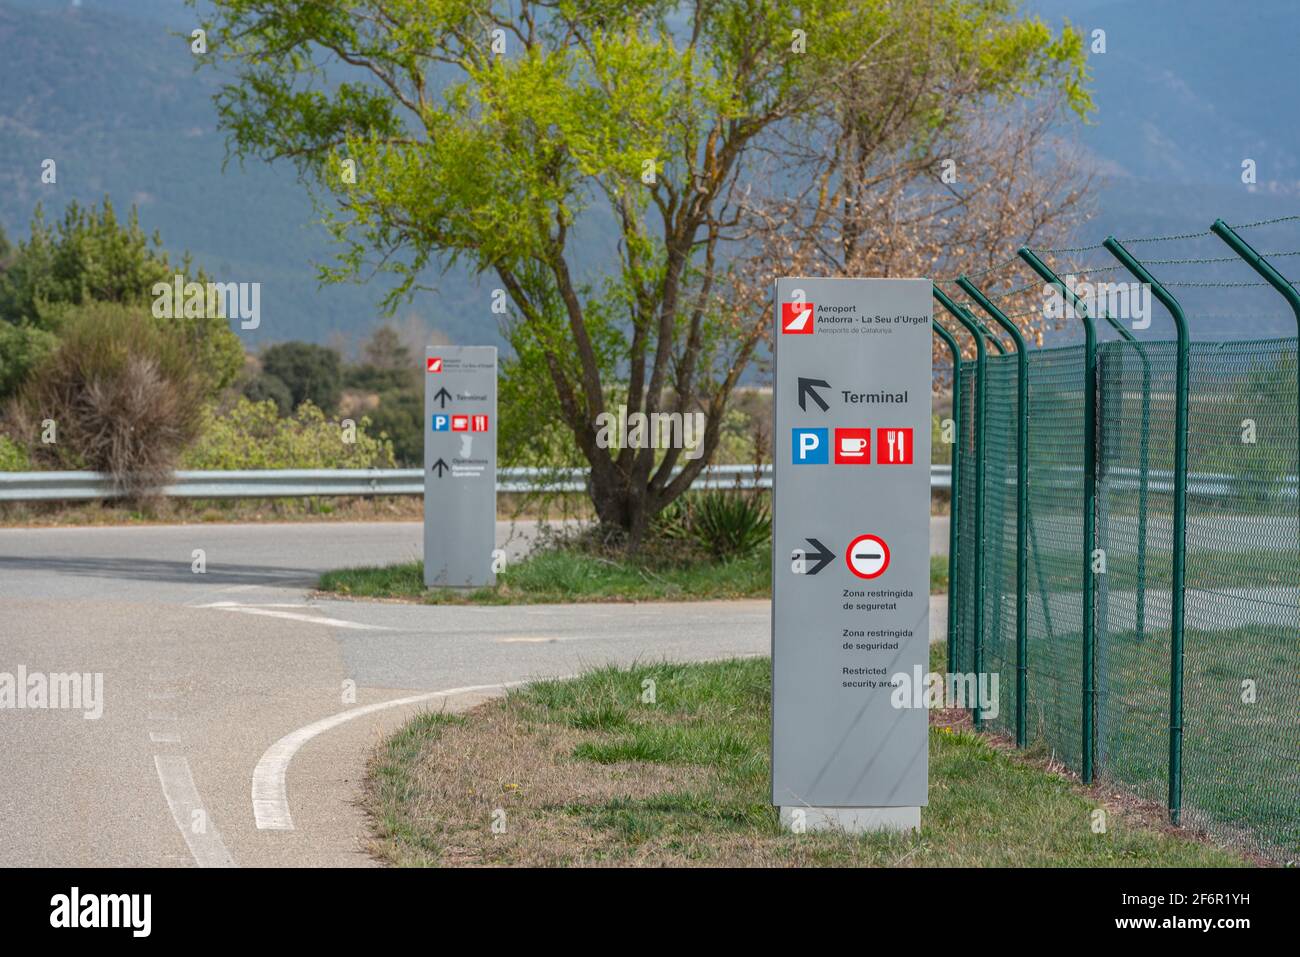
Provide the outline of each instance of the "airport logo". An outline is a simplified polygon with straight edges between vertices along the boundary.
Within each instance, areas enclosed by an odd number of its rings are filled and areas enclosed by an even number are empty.
[[[782,304],[781,328],[782,334],[812,334],[815,328],[814,321],[815,306],[812,302],[798,301]]]

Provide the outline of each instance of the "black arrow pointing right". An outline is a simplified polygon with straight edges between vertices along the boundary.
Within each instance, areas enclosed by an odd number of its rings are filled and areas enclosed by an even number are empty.
[[[442,458],[439,458],[430,469],[436,471],[439,478],[443,476],[444,471],[450,469]]]
[[[797,381],[798,391],[798,403],[801,410],[806,411],[806,398],[810,396],[822,411],[828,411],[828,403],[816,392],[814,387],[830,388],[829,383],[824,380],[799,377]]]
[[[440,401],[440,407],[445,409],[447,401],[452,400],[452,396],[444,387],[434,394],[433,399]]]
[[[815,575],[827,565],[835,557],[835,553],[826,548],[820,541],[814,538],[806,538],[805,541],[816,550],[804,557],[816,560],[816,564],[804,573],[810,575]]]

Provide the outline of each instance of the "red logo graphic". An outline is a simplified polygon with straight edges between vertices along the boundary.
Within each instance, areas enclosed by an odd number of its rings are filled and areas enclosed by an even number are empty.
[[[879,428],[877,432],[877,463],[882,465],[893,464],[913,464],[913,430],[909,428]]]
[[[783,334],[812,334],[814,330],[814,304],[810,302],[792,302],[782,304],[781,330]]]
[[[857,577],[870,580],[878,577],[886,571],[890,562],[890,550],[882,538],[871,534],[863,534],[853,539],[848,546],[845,556],[850,571]]]
[[[871,464],[871,428],[836,428],[834,432],[834,460],[836,464]]]
[[[426,368],[428,373],[436,373],[442,371],[442,357],[427,357],[426,362]]]
[[[476,432],[484,432],[488,431],[488,415],[473,415],[471,421],[471,431]]]
[[[453,415],[451,418],[451,431],[469,431],[469,416],[465,415]]]

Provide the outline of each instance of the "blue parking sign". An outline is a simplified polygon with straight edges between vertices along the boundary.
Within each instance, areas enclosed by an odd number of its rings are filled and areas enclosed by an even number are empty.
[[[828,428],[793,428],[792,433],[792,464],[829,464]]]
[[[432,427],[433,431],[448,431],[450,420],[449,414],[437,413],[432,416]]]

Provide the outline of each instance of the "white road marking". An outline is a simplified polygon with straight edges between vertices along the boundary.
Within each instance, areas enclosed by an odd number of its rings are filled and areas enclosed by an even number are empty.
[[[181,739],[178,735],[153,732],[149,732],[150,741],[154,743],[181,743]]]
[[[196,606],[198,607],[209,608],[304,622],[334,627],[361,630],[392,630],[384,626],[379,626],[353,622],[311,614],[307,614],[278,610],[273,608],[245,605],[229,602],[220,602]],[[307,607],[293,604],[291,607]]]
[[[311,739],[350,720],[388,708],[424,702],[437,698],[482,691],[499,691],[526,683],[521,681],[462,687],[395,699],[363,706],[329,716],[284,736],[268,748],[255,767],[252,778],[252,803],[257,829],[294,830],[287,797],[286,775],[289,764],[300,748]]]
[[[306,608],[311,607],[305,602],[243,602],[221,601],[200,604],[193,606],[199,608]]]
[[[198,867],[234,867],[235,863],[225,846],[220,834],[211,818],[205,811],[201,828],[196,832],[196,821],[194,812],[203,810],[188,762],[184,757],[155,755],[155,763],[163,791],[175,822]]]
[[[608,637],[604,635],[593,635],[537,636],[522,635],[497,638],[497,643],[548,643]]]

